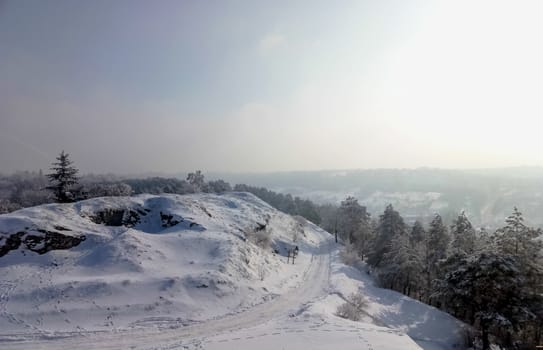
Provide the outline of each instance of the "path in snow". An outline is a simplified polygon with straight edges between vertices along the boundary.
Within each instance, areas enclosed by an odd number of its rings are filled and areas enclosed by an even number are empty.
[[[10,295],[13,290],[16,286],[16,283],[9,281],[0,281],[0,316],[6,317],[10,322],[17,323],[15,319],[7,310],[7,305],[9,301]]]
[[[263,303],[240,313],[194,325],[175,329],[145,329],[110,332],[55,333],[51,335],[18,335],[4,336],[2,340],[2,349],[26,349],[30,347],[34,349],[103,349],[165,349],[175,347],[182,339],[193,338],[222,334],[232,331],[253,327],[273,319],[296,314],[302,309],[304,304],[327,295],[329,289],[331,254],[333,247],[333,241],[329,234],[323,231],[318,231],[323,235],[322,242],[319,247],[314,253],[309,267],[300,286],[268,302]]]

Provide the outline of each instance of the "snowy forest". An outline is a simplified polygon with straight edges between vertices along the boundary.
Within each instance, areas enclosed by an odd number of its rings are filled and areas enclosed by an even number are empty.
[[[0,176],[0,213],[7,213],[21,208],[52,202],[66,202],[101,196],[126,196],[143,193],[171,193],[182,194],[202,192],[219,193],[234,191],[250,192],[283,212],[304,217],[336,236],[336,241],[344,245],[343,259],[352,266],[364,261],[370,267],[367,272],[375,275],[381,286],[399,292],[445,311],[472,326],[473,330],[466,335],[468,343],[479,342],[483,349],[489,349],[492,342],[506,348],[529,348],[541,343],[543,328],[543,257],[543,230],[526,225],[521,211],[515,207],[500,228],[492,232],[474,226],[463,211],[448,225],[438,213],[428,224],[417,221],[409,225],[392,205],[388,205],[382,214],[374,217],[351,195],[338,205],[317,205],[309,200],[243,184],[232,185],[222,180],[206,181],[200,170],[188,174],[186,180],[171,178],[122,179],[116,176],[96,175],[77,176],[77,170],[63,151],[53,166],[51,175],[40,172],[26,172]]]
[[[473,326],[476,333],[471,336],[471,341],[479,340],[483,349],[489,349],[491,341],[507,348],[531,348],[540,343],[543,329],[543,262],[541,252],[543,245],[543,234],[541,230],[526,226],[521,212],[515,208],[502,227],[491,233],[473,227],[466,215],[461,212],[448,228],[438,213],[426,227],[418,221],[410,226],[405,223],[402,217],[391,205],[374,221],[354,197],[350,197],[341,203],[338,213],[337,233],[346,244],[346,259],[354,263],[359,259],[367,261],[383,287],[389,288],[443,310]]]

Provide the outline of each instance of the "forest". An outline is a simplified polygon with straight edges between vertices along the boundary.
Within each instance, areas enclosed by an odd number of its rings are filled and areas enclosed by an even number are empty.
[[[498,344],[507,349],[530,349],[540,344],[543,328],[543,258],[543,232],[539,229],[526,226],[521,212],[515,207],[502,226],[494,232],[474,228],[465,213],[460,213],[450,226],[445,225],[440,215],[436,213],[428,227],[417,221],[412,225],[407,225],[400,214],[391,205],[374,221],[354,197],[349,197],[342,202],[338,212],[337,233],[346,245],[346,262],[366,261],[382,286],[399,292],[445,311],[472,326],[474,333],[465,335],[470,343],[479,342],[482,349],[490,349],[490,343]]]

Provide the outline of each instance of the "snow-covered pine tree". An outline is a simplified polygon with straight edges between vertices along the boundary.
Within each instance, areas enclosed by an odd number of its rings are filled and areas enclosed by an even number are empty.
[[[368,244],[372,235],[372,231],[369,214],[367,212],[365,207],[360,205],[357,199],[351,196],[342,201],[338,211],[337,226],[339,237],[345,242],[351,245],[351,247],[355,249],[357,254],[362,259],[367,252]]]
[[[390,203],[385,209],[384,213],[380,216],[376,231],[376,236],[371,253],[369,254],[368,263],[375,267],[381,267],[384,256],[390,252],[393,239],[402,235],[406,235],[407,228],[402,217],[398,212],[394,210],[393,206]]]
[[[507,217],[505,226],[497,230],[494,237],[497,248],[502,254],[508,254],[516,257],[520,259],[522,264],[526,264],[535,259],[541,250],[541,241],[536,241],[536,238],[540,237],[542,234],[541,230],[529,227],[524,224],[524,219],[521,212],[515,207],[514,208],[513,213]]]
[[[395,236],[391,243],[390,250],[384,254],[378,274],[380,282],[384,287],[393,289],[404,294],[404,295],[417,297],[418,292],[422,283],[421,278],[421,274],[423,267],[422,260],[420,254],[412,245],[408,236],[406,234]]]
[[[540,343],[543,332],[543,311],[540,304],[543,303],[543,296],[540,291],[543,290],[543,234],[541,230],[526,226],[521,212],[515,207],[512,214],[507,217],[505,226],[497,230],[494,235],[495,244],[499,253],[509,255],[515,258],[519,264],[519,273],[523,278],[523,283],[522,285],[525,297],[525,304],[531,311],[536,316],[524,325],[525,332],[533,334],[533,339]]]
[[[78,176],[77,178],[78,169],[72,166],[73,162],[69,158],[69,154],[62,151],[57,158],[57,162],[52,163],[52,167],[50,168],[53,172],[46,175],[52,184],[46,188],[53,192],[58,202],[64,203],[73,201],[74,196],[70,191],[71,187],[78,183]]]
[[[441,216],[436,213],[429,227],[425,247],[424,269],[426,282],[426,296],[427,302],[431,304],[430,296],[432,291],[432,284],[434,280],[440,276],[440,270],[439,265],[446,257],[450,239],[446,227],[443,223]]]
[[[365,220],[367,215],[365,207],[361,206],[356,198],[349,195],[346,199],[341,202],[338,212],[338,232],[341,239],[345,242],[354,243],[355,239],[355,235],[364,219]]]
[[[515,207],[513,212],[506,220],[506,225],[496,231],[494,236],[497,248],[500,253],[510,255],[516,258],[519,262],[521,266],[522,272],[526,279],[526,285],[535,290],[540,284],[543,272],[542,256],[543,242],[543,235],[541,229],[536,229],[526,226],[521,212]]]
[[[496,336],[495,341],[506,348],[511,348],[520,324],[534,317],[532,313],[525,303],[526,295],[523,287],[523,280],[518,261],[511,256],[503,255],[493,252],[483,252],[468,256],[459,256],[455,263],[440,281],[433,296],[444,304],[445,309],[451,311],[455,315],[475,326],[481,333],[482,344],[484,350],[490,349],[491,338],[492,334]]]
[[[450,230],[452,238],[451,247],[451,254],[459,254],[470,255],[474,252],[475,248],[476,236],[475,230],[467,217],[463,211],[454,221],[452,225]]]
[[[427,233],[426,232],[422,224],[419,220],[416,220],[411,229],[409,236],[412,246],[415,246],[423,242],[426,238]]]
[[[497,251],[493,233],[488,232],[488,230],[483,227],[482,227],[478,229],[476,233],[475,248],[474,250],[478,252],[489,251]]]
[[[428,241],[430,260],[435,263],[442,259],[446,257],[447,250],[450,240],[446,227],[443,223],[441,216],[438,214],[436,214],[430,224],[427,237]]]

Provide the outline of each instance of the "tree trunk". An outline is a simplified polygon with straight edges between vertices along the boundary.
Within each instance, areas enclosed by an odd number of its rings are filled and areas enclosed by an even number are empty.
[[[336,215],[334,228],[335,236],[335,243],[338,243],[337,225],[337,213]]]
[[[488,330],[487,325],[485,321],[481,321],[482,339],[482,350],[490,350],[490,346]]]

